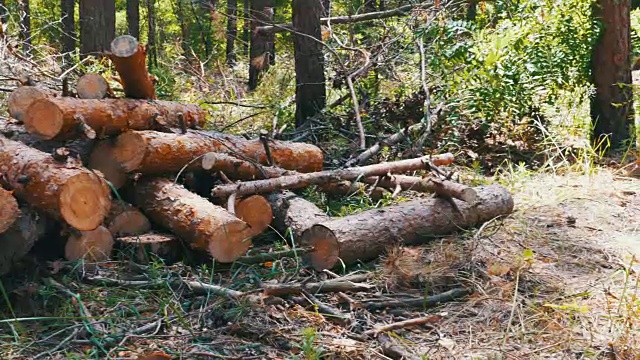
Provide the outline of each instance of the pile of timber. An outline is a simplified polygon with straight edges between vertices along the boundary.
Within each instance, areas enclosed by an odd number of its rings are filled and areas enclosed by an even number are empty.
[[[86,74],[77,80],[74,94],[64,94],[36,86],[20,86],[8,98],[10,118],[0,118],[0,245],[5,249],[0,258],[0,273],[7,272],[15,262],[29,252],[36,241],[66,234],[64,256],[70,261],[100,262],[109,259],[117,247],[133,246],[142,259],[151,253],[172,258],[183,246],[204,253],[222,263],[232,263],[247,253],[254,237],[273,227],[309,250],[306,255],[310,265],[318,270],[375,258],[396,243],[417,244],[435,236],[477,225],[513,211],[513,201],[508,191],[502,186],[470,187],[449,180],[438,167],[455,162],[453,155],[447,154],[332,170],[323,170],[323,152],[312,144],[272,140],[263,135],[255,139],[203,130],[208,114],[197,105],[157,100],[152,78],[145,67],[145,49],[135,38],[127,35],[114,39],[109,55],[120,77],[125,96],[117,98],[107,82],[100,74]],[[372,196],[411,190],[435,195],[340,218],[332,218],[312,203],[296,195],[295,191],[311,186],[338,197],[365,190]],[[426,171],[427,177],[408,176],[404,173]],[[50,222],[59,225],[54,235],[49,229]]]

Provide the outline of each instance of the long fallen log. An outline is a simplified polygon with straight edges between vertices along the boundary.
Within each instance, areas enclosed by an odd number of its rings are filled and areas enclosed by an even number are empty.
[[[287,230],[291,231],[293,238],[297,241],[305,230],[318,223],[326,221],[330,219],[328,215],[314,204],[308,200],[304,199],[289,191],[275,192],[267,195],[266,198],[269,202],[273,211],[273,222],[275,229],[288,239]]]
[[[66,97],[45,98],[34,101],[26,110],[23,121],[28,132],[43,139],[64,140],[78,137],[83,133],[88,137],[102,137],[119,134],[127,130],[198,128],[203,126],[206,120],[206,112],[197,105],[158,100],[154,101],[131,99],[82,99]]]
[[[283,176],[276,178],[244,182],[236,184],[231,184],[221,185],[214,188],[211,193],[212,197],[217,198],[225,198],[234,193],[238,196],[253,194],[267,193],[284,189],[292,189],[303,188],[312,185],[318,185],[327,184],[344,180],[352,181],[357,179],[375,176],[383,176],[389,173],[395,173],[419,170],[428,168],[429,161],[443,157],[452,157],[451,153],[437,156],[428,156],[385,163],[343,169],[322,171],[311,173]]]
[[[199,157],[211,152],[227,153],[248,161],[254,161],[260,164],[268,164],[267,155],[262,142],[258,139],[250,140],[228,134],[190,130],[184,134],[177,134],[152,131],[129,131],[118,136],[115,143],[113,160],[128,172],[138,172],[148,175],[160,174],[178,171],[190,163],[196,168],[201,167],[195,160]],[[269,152],[274,163],[281,168],[305,172],[317,171],[323,167],[323,154],[319,148],[311,144],[279,141],[271,140],[269,144]]]
[[[0,187],[0,234],[8,230],[18,217],[20,213],[19,212],[19,206],[17,201],[10,191],[5,190]]]
[[[36,150],[22,143],[4,138],[0,135],[0,184],[9,190],[13,190],[13,195],[32,206],[66,222],[73,227],[79,230],[92,230],[101,225],[110,208],[111,202],[110,190],[102,178],[96,174],[72,162],[59,163],[46,153]]]
[[[144,47],[138,41],[135,37],[128,35],[123,35],[115,38],[110,44],[111,52],[109,56],[115,66],[116,70],[120,76],[121,81],[126,97],[141,99],[157,99],[153,82],[147,70],[145,59],[146,55]]]
[[[7,100],[8,102],[8,109],[10,116],[20,121],[23,121],[25,112],[32,103],[37,100],[52,97],[56,97],[59,95],[55,91],[45,88],[33,86],[21,86],[11,92]]]
[[[302,234],[301,245],[314,247],[315,251],[308,254],[308,259],[315,270],[331,269],[339,263],[349,264],[359,261],[369,261],[380,255],[388,248],[397,244],[418,244],[427,240],[432,236],[443,235],[480,224],[498,216],[510,214],[514,207],[513,197],[505,187],[497,185],[476,188],[477,202],[473,205],[453,199],[458,208],[458,213],[445,199],[435,198],[414,200],[379,209],[373,209],[349,216],[333,219],[314,225]]]
[[[15,263],[27,254],[38,240],[44,236],[46,232],[46,218],[31,208],[23,205],[19,210],[19,216],[13,224],[4,232],[0,234],[0,248],[3,248],[0,252],[0,275],[7,273]]]
[[[189,191],[182,186],[162,178],[152,178],[138,181],[134,186],[133,204],[138,206],[154,222],[162,226],[189,243],[193,248],[208,251],[210,255],[218,261],[224,263],[232,262],[246,253],[251,244],[252,230],[247,223],[239,219],[224,209]]]

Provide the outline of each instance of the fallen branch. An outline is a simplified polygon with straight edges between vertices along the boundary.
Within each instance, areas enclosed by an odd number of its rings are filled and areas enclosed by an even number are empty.
[[[109,56],[115,66],[116,70],[120,76],[121,81],[126,97],[141,99],[156,99],[156,95],[154,85],[151,77],[148,72],[145,61],[146,55],[144,48],[134,36],[126,35],[116,37],[111,43],[110,48],[111,52]]]
[[[381,344],[382,350],[384,355],[392,359],[397,360],[421,360],[422,358],[414,355],[406,351],[400,346],[395,343],[391,338],[391,337],[385,334],[379,334],[377,337],[378,342]]]
[[[361,283],[356,283],[349,281],[342,281],[335,279],[325,281],[316,283],[296,284],[278,284],[264,283],[262,286],[265,295],[274,296],[284,296],[288,295],[299,294],[305,291],[312,293],[343,292],[357,292],[368,291],[376,287],[372,285]]]
[[[267,195],[266,198],[270,202],[273,213],[273,222],[275,229],[284,235],[288,229],[296,242],[305,230],[316,224],[330,219],[328,215],[314,204],[309,201],[298,196],[292,192],[286,191],[282,192],[275,192]]]
[[[415,318],[384,325],[379,326],[365,332],[364,335],[371,335],[376,336],[380,333],[391,331],[408,327],[421,325],[431,323],[435,320],[433,316],[428,316],[430,317],[425,317]]]
[[[383,300],[377,300],[361,301],[359,305],[371,311],[376,311],[391,308],[427,308],[432,307],[441,303],[448,302],[471,294],[473,292],[469,289],[461,288],[456,288],[440,294],[430,296],[405,299]]]
[[[313,250],[312,248],[301,248],[295,249],[282,251],[278,251],[269,253],[262,253],[254,255],[240,257],[234,262],[247,265],[258,264],[273,261],[289,257],[295,257],[303,255]]]
[[[316,311],[324,317],[329,319],[331,321],[341,325],[346,325],[352,321],[350,314],[344,314],[339,310],[333,307],[322,302],[313,295],[307,291],[303,289],[301,292],[304,296],[309,301],[313,304],[316,309]]]
[[[346,164],[346,166],[350,166],[357,165],[361,166],[365,164],[371,157],[375,155],[385,146],[392,146],[404,140],[410,132],[419,132],[426,126],[422,123],[418,123],[411,126],[407,127],[383,140],[378,142],[362,153],[355,158],[350,160]]]
[[[246,293],[239,291],[211,284],[205,284],[201,282],[197,281],[192,281],[184,280],[183,282],[193,291],[206,294],[210,293],[218,295],[221,295],[233,300],[239,300],[245,298],[251,303],[258,305],[263,303],[261,296]]]

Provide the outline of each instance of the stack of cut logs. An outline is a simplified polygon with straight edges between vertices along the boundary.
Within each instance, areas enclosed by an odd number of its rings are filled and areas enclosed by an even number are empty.
[[[423,178],[396,174],[427,169],[436,174],[439,166],[451,164],[454,158],[447,154],[322,172],[324,156],[319,148],[310,144],[272,140],[264,135],[255,139],[202,130],[206,120],[206,111],[195,105],[157,100],[153,80],[145,68],[145,50],[132,36],[120,36],[112,42],[109,56],[119,74],[125,98],[116,98],[107,81],[99,74],[86,74],[76,82],[75,92],[62,94],[36,86],[20,86],[8,98],[10,118],[0,118],[0,244],[0,273],[4,273],[38,241],[63,234],[66,238],[65,255],[68,260],[103,261],[109,258],[115,245],[135,246],[140,254],[172,255],[182,243],[223,263],[233,262],[247,253],[254,237],[272,226],[305,248],[310,265],[318,270],[375,258],[393,243],[415,244],[429,237],[472,226],[512,211],[514,202],[506,188],[495,186],[471,188],[437,176]],[[334,219],[290,190],[301,189],[311,185],[332,195],[346,195],[355,191],[368,191],[372,196],[390,190],[396,193],[406,190],[432,192],[438,195]],[[53,235],[46,224],[52,221],[63,228]]]

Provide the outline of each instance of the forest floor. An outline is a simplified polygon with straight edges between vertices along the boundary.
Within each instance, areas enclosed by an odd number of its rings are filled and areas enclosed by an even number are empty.
[[[309,272],[297,257],[256,265],[241,265],[210,272],[210,267],[152,262],[142,267],[129,261],[115,261],[99,266],[102,279],[133,279],[139,282],[101,281],[87,268],[82,275],[68,269],[72,265],[53,260],[35,273],[25,272],[3,280],[13,307],[3,308],[0,323],[0,359],[136,359],[143,353],[159,351],[178,359],[312,359],[329,358],[352,359],[386,359],[380,341],[397,346],[385,349],[387,354],[394,349],[424,359],[640,359],[640,180],[617,176],[611,169],[597,168],[588,175],[573,174],[553,175],[514,172],[481,182],[499,181],[514,191],[515,213],[504,219],[495,219],[478,229],[439,239],[419,248],[394,249],[378,262],[357,266],[347,271],[372,273],[369,290],[344,296],[336,293],[316,294],[316,300],[353,317],[347,324],[319,314],[304,295],[285,297],[267,305],[210,294],[198,294],[183,281],[195,280],[259,294],[258,283],[276,281],[286,283],[325,279],[328,275]],[[461,286],[473,289],[471,296],[424,309],[396,307],[378,313],[358,306],[373,298],[395,298],[408,295],[437,294]],[[368,338],[362,333],[379,325],[426,316],[425,324],[394,330],[377,337]],[[262,249],[284,246],[264,243]]]

